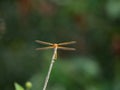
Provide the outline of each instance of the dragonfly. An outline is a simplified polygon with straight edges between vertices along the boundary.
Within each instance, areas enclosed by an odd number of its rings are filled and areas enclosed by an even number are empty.
[[[65,47],[66,45],[75,44],[76,42],[77,41],[72,41],[59,43],[58,44],[56,43],[52,43],[38,40],[34,40],[36,41],[34,42],[45,45],[49,45],[50,46],[40,48],[36,48],[36,50],[42,50],[53,49],[66,50],[73,51],[77,49],[69,47]],[[57,58],[57,54],[56,52],[56,56]]]
[[[76,41],[73,41],[60,43],[56,44],[58,43],[52,43],[38,40],[36,40],[34,41],[40,44],[49,45],[51,46],[49,46],[40,48],[36,48],[36,50],[41,50],[52,49],[53,48],[54,49],[55,48],[63,50],[77,50],[75,48],[65,47],[61,45],[67,45],[76,43]]]

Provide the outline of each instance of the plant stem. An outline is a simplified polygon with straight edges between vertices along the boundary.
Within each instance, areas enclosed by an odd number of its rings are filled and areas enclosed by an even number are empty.
[[[46,77],[44,85],[43,90],[47,90],[46,89],[49,79],[53,65],[55,61],[56,58],[57,60],[57,48],[58,47],[54,48],[54,51],[51,61],[49,68],[48,73]]]

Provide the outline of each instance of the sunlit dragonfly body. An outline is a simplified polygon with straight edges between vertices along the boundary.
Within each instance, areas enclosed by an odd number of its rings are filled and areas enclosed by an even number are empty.
[[[36,50],[43,50],[50,49],[54,49],[67,50],[73,50],[71,51],[76,50],[75,48],[65,47],[64,46],[64,45],[68,45],[76,43],[76,41],[73,41],[60,43],[56,44],[58,43],[52,43],[38,40],[34,41],[40,44],[48,45],[50,46],[40,48],[36,48]],[[57,58],[57,54],[56,52],[56,56]]]

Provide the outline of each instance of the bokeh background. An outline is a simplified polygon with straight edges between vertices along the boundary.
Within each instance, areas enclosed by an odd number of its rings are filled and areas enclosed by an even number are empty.
[[[53,52],[53,50],[35,51],[35,48],[43,46],[33,42],[36,40],[41,40],[50,42],[54,43],[55,42],[60,43],[58,42],[70,41],[74,40],[78,42],[70,47],[76,47],[77,50],[73,52],[69,51],[59,51],[58,60],[55,62],[50,79],[47,90],[120,90],[120,0],[0,0],[0,90],[15,90],[14,85],[14,81],[24,86],[25,82],[28,81],[32,82],[33,85],[32,90],[42,90],[43,85],[48,69]]]

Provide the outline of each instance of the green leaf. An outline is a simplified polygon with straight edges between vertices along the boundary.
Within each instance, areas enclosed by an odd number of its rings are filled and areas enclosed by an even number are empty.
[[[20,85],[17,83],[13,84],[15,85],[15,90],[24,90],[24,88]]]

